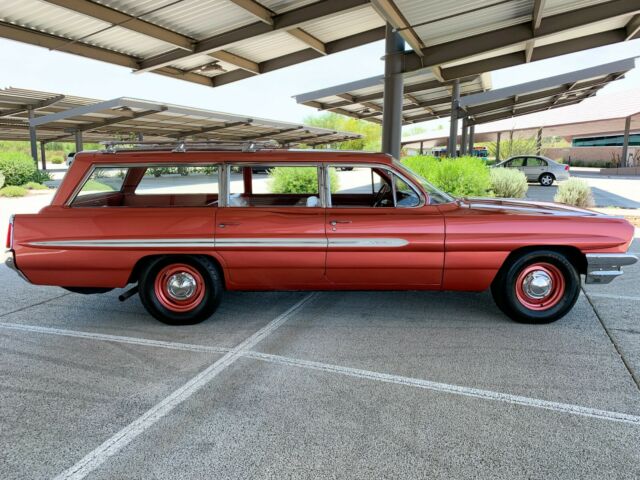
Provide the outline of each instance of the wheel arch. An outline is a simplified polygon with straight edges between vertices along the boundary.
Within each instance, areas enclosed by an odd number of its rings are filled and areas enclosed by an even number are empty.
[[[223,265],[223,263],[217,255],[213,254],[205,254],[197,253],[199,254],[187,253],[170,253],[147,255],[138,259],[131,272],[128,283],[137,283],[141,273],[146,266],[151,262],[160,258],[169,257],[192,257],[196,256],[205,257],[212,261],[220,274],[224,288],[226,288],[228,279],[227,278],[227,272]]]
[[[564,255],[580,274],[586,274],[587,268],[587,262],[585,254],[576,247],[565,245],[532,245],[518,248],[510,252],[503,262],[500,268],[496,273],[494,279],[515,259],[525,254],[537,251],[552,251]]]
[[[541,173],[538,178],[538,182],[540,182],[541,177],[548,174],[549,175],[553,178],[554,181],[558,180],[557,179],[554,173],[550,171],[546,171],[542,173]]]

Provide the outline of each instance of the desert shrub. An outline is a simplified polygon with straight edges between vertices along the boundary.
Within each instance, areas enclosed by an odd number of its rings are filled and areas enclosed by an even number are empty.
[[[412,156],[401,160],[404,164],[442,190],[456,197],[475,196],[490,196],[491,184],[489,169],[481,158],[475,157],[445,158],[441,159],[430,156]]]
[[[5,197],[22,197],[27,194],[27,190],[19,186],[7,186],[0,189],[0,196]]]
[[[49,188],[48,187],[42,184],[36,182],[30,181],[32,182],[27,182],[26,184],[22,185],[22,187],[28,190],[46,190]]]
[[[318,182],[317,169],[314,167],[276,167],[269,170],[269,184],[271,193],[297,193],[301,194],[316,193],[318,190]],[[337,174],[332,170],[330,170],[331,191],[335,192],[339,187]]]
[[[528,185],[526,177],[523,172],[514,169],[502,168],[493,168],[490,172],[490,176],[493,192],[496,197],[507,198],[522,198],[525,196],[528,189]]]
[[[84,191],[113,191],[114,189],[113,187],[105,183],[90,179],[84,185],[82,189]]]
[[[11,151],[6,152],[0,152],[0,172],[4,174],[6,184],[10,186],[18,186],[34,180],[37,170],[33,160],[29,155],[23,152]]]
[[[63,163],[64,160],[60,157],[54,157],[53,159],[52,157],[51,163],[58,165]]]
[[[565,182],[560,184],[559,184],[557,192],[554,198],[554,202],[562,203],[579,207],[590,207],[594,205],[593,195],[591,189],[585,180],[576,178],[572,178]]]
[[[38,183],[42,183],[46,181],[51,181],[53,178],[51,174],[45,171],[37,170],[36,169],[31,179],[31,181]]]
[[[0,171],[0,188],[2,188],[3,187],[5,182],[5,178],[3,174]]]

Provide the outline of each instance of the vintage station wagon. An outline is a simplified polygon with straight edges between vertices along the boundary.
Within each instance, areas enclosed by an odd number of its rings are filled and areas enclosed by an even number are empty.
[[[633,237],[633,228],[626,220],[566,206],[501,199],[452,198],[385,154],[283,149],[223,145],[189,145],[176,149],[149,146],[78,153],[51,204],[36,214],[16,215],[11,221],[7,243],[10,254],[7,264],[34,285],[57,285],[77,293],[97,293],[133,285],[120,299],[139,293],[143,305],[155,318],[170,324],[194,324],[212,316],[225,290],[445,290],[480,291],[490,288],[498,307],[515,321],[544,324],[566,315],[578,298],[582,273],[587,283],[607,283],[623,272],[621,267],[635,263],[637,258],[626,253]]]

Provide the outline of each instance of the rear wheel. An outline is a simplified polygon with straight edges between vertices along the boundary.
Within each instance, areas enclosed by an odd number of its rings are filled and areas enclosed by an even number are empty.
[[[153,260],[142,270],[139,281],[139,295],[144,306],[151,315],[162,322],[173,325],[187,325],[199,323],[210,317],[215,311],[219,303],[223,288],[220,274],[212,260],[203,256],[168,256]]]
[[[553,175],[549,173],[543,173],[539,178],[539,183],[543,186],[551,186],[554,182],[555,179]]]
[[[552,251],[541,250],[524,254],[512,260],[502,268],[492,284],[491,289],[495,302],[502,311],[515,321],[526,323],[549,323],[561,318],[569,312],[577,300],[580,289],[580,278],[576,269],[568,259],[560,253]]]

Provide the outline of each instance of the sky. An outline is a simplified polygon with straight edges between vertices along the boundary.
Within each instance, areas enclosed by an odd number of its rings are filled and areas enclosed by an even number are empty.
[[[312,108],[296,104],[292,96],[330,86],[382,74],[384,45],[381,41],[219,87],[213,88],[173,79],[150,73],[133,74],[130,69],[86,58],[7,40],[0,39],[0,65],[7,66],[0,71],[0,88],[11,87],[39,90],[106,100],[122,96],[144,99],[291,122],[302,122],[305,117],[316,112]],[[599,48],[496,71],[492,73],[493,88],[500,88],[634,56],[640,57],[640,39],[633,41]],[[608,86],[601,92],[640,88],[640,68],[635,68],[624,79]],[[440,121],[423,124],[427,129],[438,128]]]

